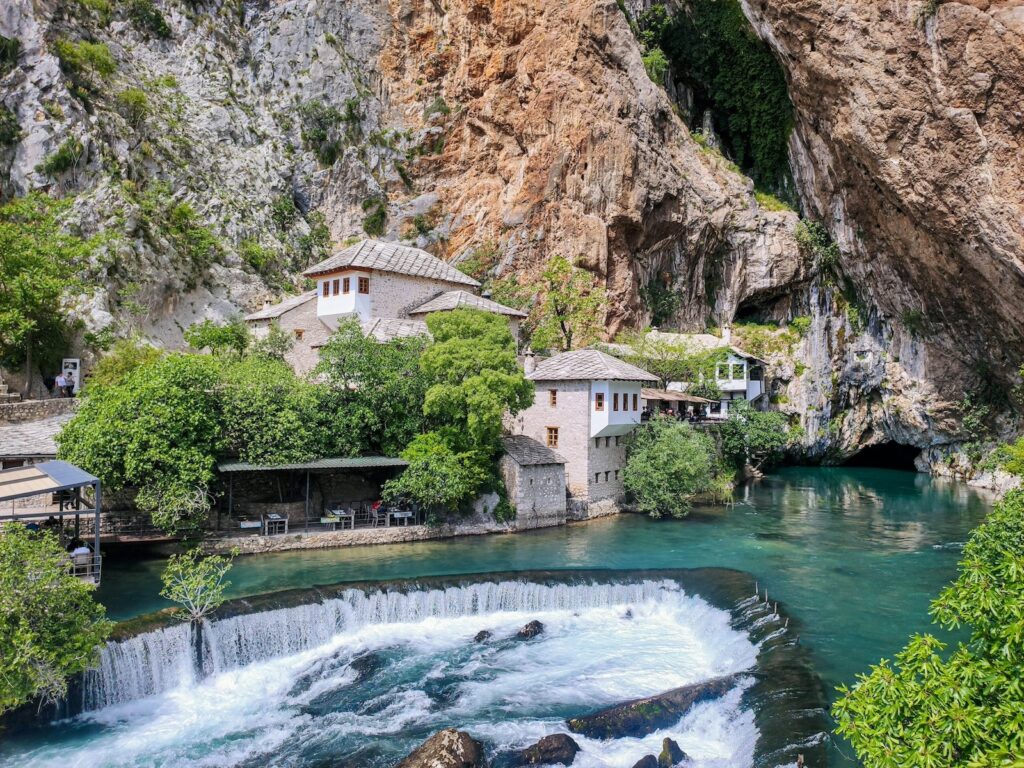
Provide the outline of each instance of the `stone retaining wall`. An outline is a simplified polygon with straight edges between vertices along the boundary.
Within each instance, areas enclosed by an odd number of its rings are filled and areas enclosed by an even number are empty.
[[[79,400],[72,398],[53,398],[49,399],[24,401],[0,404],[0,423],[13,424],[37,421],[59,415],[70,413],[76,409]]]

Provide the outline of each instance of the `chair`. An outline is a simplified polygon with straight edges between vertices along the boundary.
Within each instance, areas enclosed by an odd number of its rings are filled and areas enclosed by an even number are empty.
[[[389,525],[389,521],[388,517],[389,509],[383,504],[374,509],[371,505],[370,512],[372,526],[375,527],[382,525],[386,527]]]

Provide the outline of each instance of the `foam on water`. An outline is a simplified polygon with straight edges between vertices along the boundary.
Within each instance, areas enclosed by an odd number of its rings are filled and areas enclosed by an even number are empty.
[[[330,759],[337,765],[390,766],[436,729],[455,725],[486,741],[495,751],[521,748],[548,734],[565,731],[564,718],[610,704],[754,667],[758,650],[745,635],[731,628],[729,614],[683,592],[674,581],[648,581],[634,584],[548,585],[518,582],[487,583],[440,590],[368,593],[352,590],[327,603],[237,617],[214,623],[205,640],[212,673],[203,679],[183,671],[191,660],[189,633],[177,628],[143,636],[106,650],[103,666],[91,682],[95,702],[116,701],[52,729],[52,740],[19,752],[0,752],[11,766],[300,766]],[[642,739],[594,740],[578,737],[582,750],[574,765],[590,768],[631,765],[646,753],[657,753],[665,735],[675,738],[700,768],[750,767],[758,734],[752,713],[741,708],[742,683],[724,698],[694,707],[678,724]],[[360,682],[350,662],[368,653],[376,654],[378,668]],[[515,630],[534,618],[546,625],[544,633],[531,641],[515,641]],[[483,628],[493,632],[491,641],[476,644],[472,637]],[[147,675],[142,666],[152,660],[166,666]]]

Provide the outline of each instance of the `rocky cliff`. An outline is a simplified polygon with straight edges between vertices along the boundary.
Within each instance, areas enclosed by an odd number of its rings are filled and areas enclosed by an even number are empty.
[[[76,197],[72,225],[115,235],[91,271],[94,288],[76,307],[91,332],[139,330],[172,345],[192,320],[246,310],[294,285],[296,272],[334,243],[370,232],[415,243],[455,262],[487,251],[501,272],[528,279],[555,253],[578,258],[609,287],[608,334],[651,322],[643,291],[656,283],[676,293],[670,324],[696,331],[757,309],[782,321],[805,314],[812,324],[792,355],[779,358],[776,401],[805,420],[811,456],[842,456],[867,443],[895,440],[925,447],[961,442],[962,395],[992,381],[1008,387],[1022,353],[1020,126],[1020,7],[1014,2],[939,3],[933,15],[916,2],[847,2],[841,12],[817,0],[745,1],[744,11],[785,67],[797,119],[791,142],[793,172],[806,213],[825,222],[840,248],[839,289],[795,241],[796,213],[762,209],[748,179],[718,153],[693,139],[667,89],[649,79],[633,29],[615,1],[371,0],[243,3],[236,0],[10,0],[0,10],[0,35],[21,43],[11,67],[0,66],[0,100],[17,123],[18,136],[0,150],[0,190],[7,196],[39,189]],[[47,163],[71,139],[71,165]]]

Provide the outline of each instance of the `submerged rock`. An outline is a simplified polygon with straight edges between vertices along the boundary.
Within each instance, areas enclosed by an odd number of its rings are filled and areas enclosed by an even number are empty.
[[[522,639],[531,639],[543,633],[544,631],[544,625],[540,622],[536,620],[532,620],[518,631],[515,638]]]
[[[570,731],[594,738],[603,739],[644,736],[674,724],[695,704],[722,696],[735,684],[736,676],[732,675],[674,689],[655,696],[625,702],[582,717],[569,719],[567,723]]]
[[[482,630],[474,636],[474,642],[481,643],[486,641],[491,638],[493,633],[487,630]]]
[[[647,755],[634,764],[631,768],[658,768],[658,760],[652,755]]]
[[[521,765],[571,765],[580,749],[576,741],[566,734],[553,734],[542,738],[537,743],[521,752]]]
[[[394,768],[488,768],[482,745],[467,733],[450,728],[434,734],[408,756],[398,763]]]
[[[381,655],[375,652],[369,652],[358,657],[352,660],[349,666],[357,675],[355,682],[362,682],[377,672],[384,664],[384,660]]]
[[[687,754],[683,751],[675,741],[667,737],[663,739],[662,748],[657,761],[659,768],[673,768],[684,761],[689,759]]]

